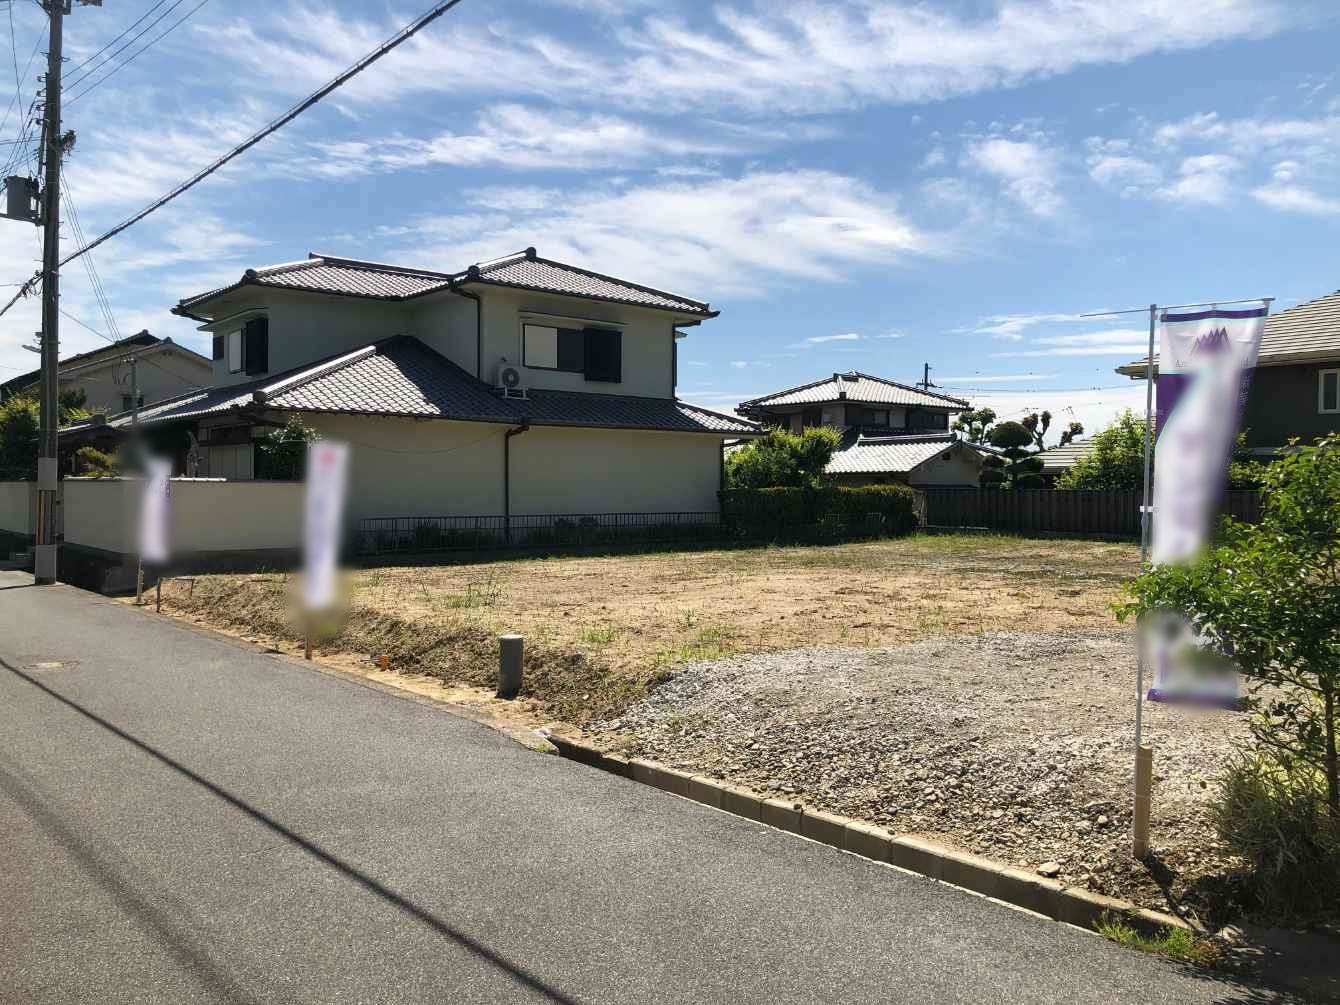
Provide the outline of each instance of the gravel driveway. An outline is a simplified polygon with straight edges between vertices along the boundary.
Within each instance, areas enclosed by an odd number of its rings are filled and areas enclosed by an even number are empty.
[[[602,741],[633,754],[744,783],[752,788],[879,823],[899,833],[920,834],[1018,866],[1058,865],[1061,880],[1166,909],[1170,899],[1209,912],[1223,892],[1220,877],[1233,866],[1215,839],[1208,814],[1218,774],[1247,729],[1242,716],[1146,705],[1146,737],[1155,747],[1154,847],[1160,865],[1154,872],[1129,860],[1134,663],[1129,633],[1117,629],[943,636],[891,649],[808,648],[689,664],[620,717],[587,727]]]

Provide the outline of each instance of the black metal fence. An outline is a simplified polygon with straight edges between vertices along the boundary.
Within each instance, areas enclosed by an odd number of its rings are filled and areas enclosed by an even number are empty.
[[[727,529],[717,512],[662,512],[654,513],[617,513],[548,515],[366,518],[355,522],[352,545],[356,554],[368,555],[523,548],[684,543],[719,540],[727,537]]]
[[[1141,490],[1011,490],[945,487],[924,489],[926,526],[949,528],[983,528],[1008,532],[1089,534],[1139,537],[1142,494]],[[1260,494],[1255,490],[1230,490],[1225,493],[1220,512],[1253,523],[1260,519]]]

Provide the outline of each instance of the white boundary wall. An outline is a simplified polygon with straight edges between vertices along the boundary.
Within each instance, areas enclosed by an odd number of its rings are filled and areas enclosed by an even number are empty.
[[[29,536],[35,535],[35,504],[36,482],[14,481],[12,482],[0,482],[0,531]]]
[[[258,551],[298,550],[301,545],[302,502],[304,486],[302,482],[228,482],[219,480],[174,478],[171,482],[170,539],[174,559],[186,559],[192,555]],[[142,482],[138,479],[120,478],[112,479],[67,479],[63,482],[65,543],[122,555],[134,554],[137,546],[137,523]]]

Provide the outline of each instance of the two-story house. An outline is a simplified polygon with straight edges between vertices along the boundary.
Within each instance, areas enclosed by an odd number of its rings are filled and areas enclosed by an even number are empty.
[[[825,471],[834,481],[846,484],[901,482],[917,485],[976,485],[983,453],[950,433],[950,417],[971,407],[967,401],[852,370],[747,401],[737,406],[736,413],[769,427],[779,427],[799,433],[806,427],[824,425],[840,429],[843,438]]]
[[[540,257],[532,249],[448,274],[314,254],[300,262],[247,270],[235,284],[180,300],[173,313],[195,319],[213,339],[211,388],[140,411],[140,426],[175,453],[179,472],[187,470],[189,434],[193,474],[246,480],[255,475],[257,442],[295,414],[326,438],[350,444],[350,516],[354,518],[488,515],[716,512],[723,439],[757,434],[755,424],[685,404],[675,397],[677,345],[689,329],[717,315],[707,304]]]
[[[151,403],[209,386],[212,378],[212,363],[200,354],[167,338],[158,338],[146,330],[90,351],[69,356],[60,361],[58,372],[60,394],[82,393],[85,408],[93,413],[114,414],[132,409],[137,384],[139,404]],[[5,381],[0,387],[0,400],[29,391],[35,394],[41,371],[36,369]],[[133,356],[136,364],[133,382],[130,362]]]
[[[1270,455],[1295,437],[1307,442],[1340,429],[1340,290],[1267,317],[1257,363],[1242,421],[1247,449],[1257,454]],[[1117,372],[1144,381],[1149,361],[1143,358],[1117,368]]]

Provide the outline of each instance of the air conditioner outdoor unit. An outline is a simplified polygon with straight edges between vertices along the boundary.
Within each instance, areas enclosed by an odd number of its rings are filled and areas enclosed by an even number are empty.
[[[495,388],[504,398],[526,398],[527,394],[520,368],[508,362],[504,359],[499,362],[496,372],[495,381]]]

